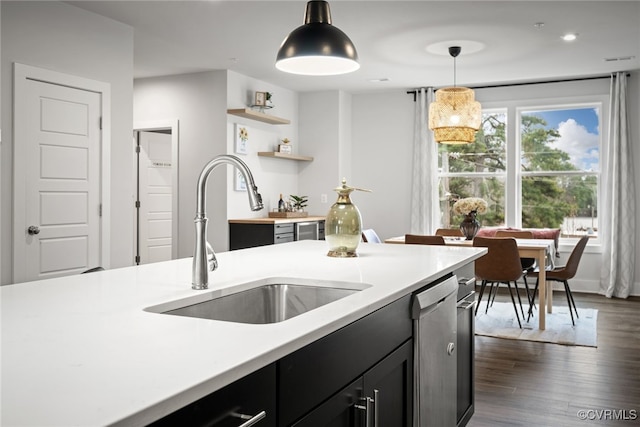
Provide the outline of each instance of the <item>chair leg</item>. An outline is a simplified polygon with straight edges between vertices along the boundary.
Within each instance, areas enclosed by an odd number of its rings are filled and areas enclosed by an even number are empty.
[[[491,282],[490,295],[491,305],[492,307],[495,300],[498,290],[499,286],[499,282],[497,285],[495,282]],[[492,298],[491,296],[492,294]]]
[[[576,318],[579,318],[576,305],[573,296],[572,292],[570,289],[568,282],[566,284],[566,291],[568,291],[571,301],[573,305],[574,311],[576,315]]]
[[[536,297],[536,295],[538,291],[539,283],[539,279],[537,279],[536,282],[533,292],[532,297],[532,301],[534,301]],[[531,316],[533,316],[533,307],[530,303],[528,314],[527,321],[529,321]]]
[[[525,316],[524,312],[520,295],[516,280],[514,283],[515,290],[518,300],[521,310],[522,316],[523,321]],[[530,302],[528,295],[528,301]],[[508,285],[510,284],[508,283],[507,283]]]
[[[495,295],[496,295],[499,284],[496,284],[496,282],[489,282],[490,284],[489,293],[485,310],[485,314],[489,313],[488,312],[488,308],[493,305],[493,301],[495,300]]]
[[[478,308],[479,308],[482,298],[486,285],[486,280],[482,280],[481,285],[481,287],[478,299],[475,310],[475,315],[477,315]]]
[[[525,286],[526,291],[530,306],[531,307],[535,308],[535,302],[533,298],[531,297],[530,290],[526,276],[526,275],[527,274],[523,275],[523,279]]]
[[[575,311],[576,317],[577,319],[578,317],[577,308],[576,308],[574,300],[567,281],[565,281],[567,280],[563,281],[565,289],[567,301],[569,308],[571,316],[573,326],[575,326],[575,323],[572,308],[572,302],[573,304],[573,310]]]
[[[515,311],[516,317],[518,321],[519,326],[522,330],[522,327],[521,322],[519,317],[517,308],[513,294],[513,292],[509,282],[506,282],[508,287],[513,305]]]

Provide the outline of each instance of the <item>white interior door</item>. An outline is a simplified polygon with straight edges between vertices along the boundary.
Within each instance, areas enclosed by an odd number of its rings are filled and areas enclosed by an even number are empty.
[[[99,93],[33,80],[26,80],[26,111],[24,127],[25,141],[15,140],[15,144],[24,144],[25,159],[15,164],[24,164],[24,171],[16,169],[15,174],[25,174],[25,229],[16,229],[14,239],[24,239],[26,281],[75,274],[100,265],[100,217],[101,213],[100,192],[101,97]],[[22,196],[16,195],[17,204]]]
[[[172,134],[150,131],[138,131],[139,150],[138,163],[139,212],[138,231],[138,255],[140,264],[172,260],[173,218],[172,212],[173,206],[172,181]]]

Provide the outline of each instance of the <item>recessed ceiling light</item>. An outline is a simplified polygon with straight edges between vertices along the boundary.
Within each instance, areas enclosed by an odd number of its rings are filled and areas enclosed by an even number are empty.
[[[563,34],[562,39],[565,41],[573,41],[577,39],[578,34],[576,33],[568,33],[564,35]]]
[[[538,29],[543,28],[545,24],[544,22],[538,22],[534,24],[534,27]]]
[[[369,79],[369,82],[379,83],[382,82],[387,82],[391,80],[388,78],[375,78],[373,79]]]
[[[618,57],[604,58],[604,62],[626,61],[634,59],[635,59],[635,56],[625,56],[621,57]]]

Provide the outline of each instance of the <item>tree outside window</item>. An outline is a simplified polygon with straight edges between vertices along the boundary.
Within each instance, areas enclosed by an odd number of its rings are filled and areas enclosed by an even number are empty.
[[[520,113],[521,172],[522,194],[521,214],[523,227],[540,227],[561,228],[563,236],[575,236],[584,234],[597,235],[598,227],[597,213],[600,158],[599,110],[597,106],[527,110]]]
[[[480,219],[483,226],[520,226],[524,228],[562,228],[562,236],[597,235],[598,227],[598,196],[600,165],[600,107],[596,104],[565,107],[550,107],[518,110],[518,141],[507,142],[507,109],[483,111],[482,127],[477,133],[475,143],[466,145],[442,145],[438,146],[439,192],[443,227],[457,227],[462,220],[451,208],[456,199],[467,197],[481,197],[488,202],[488,211]],[[515,176],[518,183],[520,198],[506,196],[506,181],[509,168],[515,168],[509,176]],[[511,209],[519,217],[510,219],[511,224],[506,224],[507,199],[512,203],[518,202],[519,209]],[[507,149],[518,149],[519,165],[508,164]]]
[[[442,215],[442,226],[446,228],[457,227],[462,220],[462,216],[454,213],[451,208],[454,202],[460,198],[473,197],[479,197],[485,200],[488,204],[487,212],[480,218],[483,226],[502,225],[505,220],[505,184],[507,163],[506,156],[506,110],[483,112],[481,129],[477,132],[474,144],[458,145],[438,145],[439,190],[440,208]]]

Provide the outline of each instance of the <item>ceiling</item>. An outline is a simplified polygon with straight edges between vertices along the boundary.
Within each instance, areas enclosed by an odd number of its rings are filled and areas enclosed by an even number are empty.
[[[457,60],[457,84],[471,86],[560,79],[603,75],[616,71],[640,69],[640,1],[352,1],[330,0],[333,24],[349,35],[359,53],[361,69],[348,75],[319,77],[290,75],[275,69],[274,62],[279,45],[290,31],[302,24],[306,1],[72,1],[68,3],[129,25],[134,28],[134,69],[136,78],[226,69],[296,91],[341,90],[354,93],[433,86],[453,85],[453,60],[446,51],[449,45],[462,45],[462,51]],[[566,43],[560,37],[567,32],[579,33],[576,41]]]

